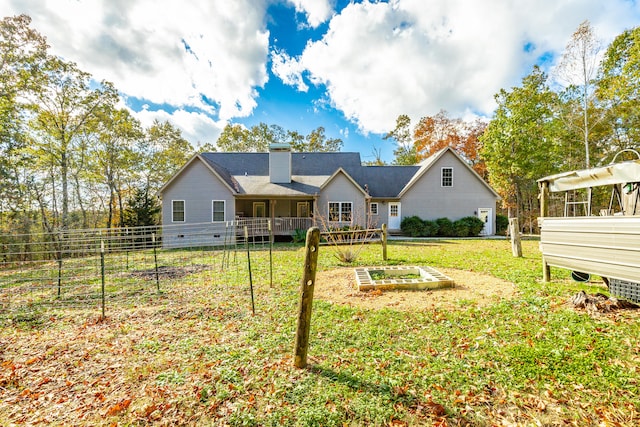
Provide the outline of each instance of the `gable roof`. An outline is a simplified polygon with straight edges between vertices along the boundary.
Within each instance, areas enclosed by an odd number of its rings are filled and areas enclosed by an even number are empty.
[[[158,194],[162,194],[175,180],[179,176],[193,163],[196,161],[200,161],[234,194],[238,193],[237,185],[234,185],[234,179],[224,168],[220,168],[218,165],[209,163],[199,154],[195,154],[175,173],[172,176],[158,191]]]
[[[339,175],[343,175],[360,191],[363,195],[367,196],[366,192],[361,185],[356,182],[341,166],[321,185],[320,189],[324,188]]]
[[[428,170],[430,170],[433,165],[448,152],[452,153],[459,161],[464,166],[498,199],[500,199],[500,197],[496,191],[480,177],[476,171],[464,161],[464,159],[449,146],[438,151],[431,156],[419,163],[420,169],[407,183],[401,191],[399,192],[398,197],[402,197]]]
[[[409,166],[363,166],[358,152],[291,152],[291,183],[271,183],[269,177],[269,153],[222,152],[202,153],[194,156],[159,190],[160,194],[195,161],[201,161],[235,196],[256,196],[303,197],[317,194],[339,174],[344,174],[359,190],[373,198],[384,199],[394,199],[402,197],[448,150],[481,181],[493,195],[499,198],[498,194],[452,149],[448,147],[437,152],[417,165]]]

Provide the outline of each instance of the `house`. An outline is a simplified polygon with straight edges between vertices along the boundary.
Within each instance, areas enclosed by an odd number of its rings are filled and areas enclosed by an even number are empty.
[[[447,218],[454,220],[467,216],[476,215],[485,221],[484,235],[493,235],[495,230],[496,203],[500,197],[463,159],[450,148],[442,149],[416,166],[363,166],[358,152],[292,152],[287,144],[271,144],[269,153],[203,153],[195,155],[161,188],[163,233],[164,244],[176,245],[175,239],[185,238],[178,225],[222,223],[239,219],[258,218],[271,218],[275,235],[291,235],[295,229],[305,229],[320,222],[334,226],[355,225],[379,225],[386,223],[390,231],[399,231],[402,218],[415,215],[425,219]],[[218,233],[215,239],[224,239]]]

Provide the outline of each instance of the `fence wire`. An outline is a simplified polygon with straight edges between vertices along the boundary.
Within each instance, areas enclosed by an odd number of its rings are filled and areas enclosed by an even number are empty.
[[[199,283],[212,282],[213,276],[233,266],[237,271],[246,270],[245,258],[237,256],[237,250],[262,250],[272,243],[268,218],[219,223],[110,229],[68,230],[28,235],[10,234],[0,235],[0,320],[14,319],[23,315],[28,316],[54,308],[74,308],[102,312],[123,303],[151,302],[162,294],[171,293],[173,283],[189,281]]]

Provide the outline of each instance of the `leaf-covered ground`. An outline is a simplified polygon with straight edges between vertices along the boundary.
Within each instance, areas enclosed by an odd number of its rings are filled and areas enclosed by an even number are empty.
[[[252,315],[247,275],[242,269],[204,270],[183,278],[154,298],[111,305],[104,321],[94,311],[54,310],[14,319],[0,329],[0,425],[200,425],[319,426],[394,425],[639,425],[640,352],[638,312],[626,310],[594,315],[574,310],[566,301],[578,291],[601,292],[604,288],[596,283],[584,285],[571,282],[564,271],[553,269],[554,282],[540,283],[540,261],[536,242],[524,242],[524,258],[512,258],[508,241],[463,240],[391,244],[388,264],[421,264],[469,271],[510,281],[517,290],[512,296],[481,305],[467,298],[446,306],[405,310],[351,306],[315,299],[307,370],[293,368],[292,358],[303,250],[285,246],[274,252],[274,288],[269,287],[268,253],[252,253],[256,315]],[[361,254],[358,265],[383,265],[379,246],[369,246]],[[321,248],[320,267],[324,272],[341,267],[329,249]]]

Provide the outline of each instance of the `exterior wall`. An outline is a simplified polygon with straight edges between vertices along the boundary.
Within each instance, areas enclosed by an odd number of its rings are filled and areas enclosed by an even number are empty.
[[[373,203],[378,203],[378,215],[370,215],[369,225],[373,227],[380,227],[384,224],[388,224],[388,214],[389,209],[388,205],[389,201],[387,200],[373,200]]]
[[[429,169],[403,196],[401,202],[401,218],[409,217],[415,215],[426,220],[433,220],[444,217],[455,220],[468,216],[477,216],[478,208],[492,208],[492,228],[495,233],[496,197],[479,179],[474,173],[452,153],[447,152],[434,164]],[[449,187],[441,187],[441,171],[443,167],[453,167],[453,185]]]
[[[548,265],[597,275],[611,279],[629,281],[634,301],[640,302],[640,216],[593,216],[589,217],[568,217],[554,218],[546,217],[540,219],[541,229],[540,248],[543,255],[544,262]],[[629,298],[629,294],[621,296]]]
[[[291,153],[289,149],[284,151],[270,151],[269,156],[269,166],[270,182],[275,183],[291,183],[291,170],[292,166],[291,161]]]
[[[362,226],[366,226],[366,207],[364,194],[343,174],[337,174],[331,182],[327,184],[320,194],[318,200],[317,210],[319,215],[323,217],[325,222],[328,222],[328,205],[329,201],[342,202],[352,202],[352,214],[353,224],[357,224]],[[335,226],[352,225],[351,224],[336,223]],[[321,225],[323,221],[319,221],[318,224]]]
[[[235,207],[234,196],[226,186],[199,160],[195,160],[165,189],[162,195],[162,223],[165,228],[163,235],[163,247],[181,247],[190,246],[195,241],[201,242],[200,232],[192,231],[197,228],[195,224],[212,223],[212,200],[225,200],[225,221],[232,221],[235,216]],[[172,200],[185,200],[185,222],[172,222]],[[224,236],[219,233],[211,234],[212,245],[224,243]]]

